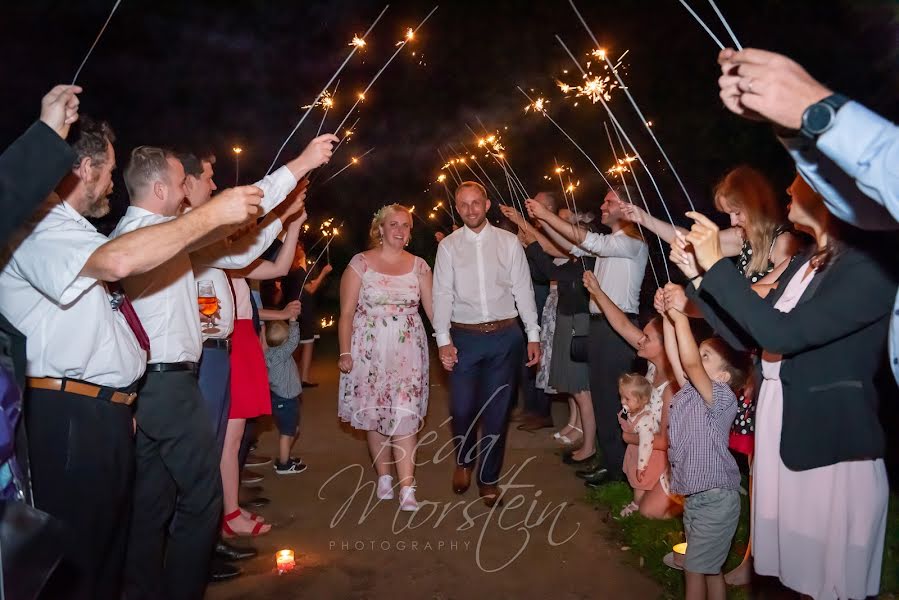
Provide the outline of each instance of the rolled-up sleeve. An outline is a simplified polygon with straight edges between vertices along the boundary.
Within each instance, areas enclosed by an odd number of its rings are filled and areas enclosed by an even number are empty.
[[[638,255],[644,242],[626,235],[617,235],[599,234],[589,231],[580,245],[573,245],[570,249],[571,254],[578,257],[590,255],[601,257],[634,257]]]

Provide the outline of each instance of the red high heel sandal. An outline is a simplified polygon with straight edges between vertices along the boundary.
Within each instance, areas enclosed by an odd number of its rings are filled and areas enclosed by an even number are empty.
[[[266,524],[266,523],[252,519],[255,524],[251,532],[247,533],[237,532],[230,527],[229,522],[241,516],[241,511],[238,509],[224,516],[222,526],[222,530],[223,536],[228,538],[237,537],[256,537],[267,534],[271,530],[265,531],[261,531]]]

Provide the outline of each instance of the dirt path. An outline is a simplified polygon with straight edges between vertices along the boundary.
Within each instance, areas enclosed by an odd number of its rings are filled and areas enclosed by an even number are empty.
[[[261,556],[241,564],[245,574],[234,581],[210,587],[206,597],[217,600],[250,598],[295,599],[416,599],[445,600],[475,597],[523,599],[658,598],[661,589],[636,569],[623,563],[623,553],[607,536],[597,513],[583,501],[584,487],[560,461],[549,428],[534,435],[512,429],[508,442],[504,469],[517,487],[507,494],[505,507],[490,511],[478,500],[476,485],[460,498],[451,492],[451,435],[448,424],[448,391],[440,374],[432,372],[430,410],[420,446],[417,471],[418,499],[432,502],[413,516],[397,511],[397,501],[375,502],[374,479],[363,438],[340,424],[336,416],[337,369],[332,367],[336,354],[319,349],[314,375],[322,386],[305,392],[298,452],[310,467],[303,474],[278,477],[268,467],[259,470],[266,475],[263,492],[273,503],[260,513],[277,525],[271,533],[254,541]],[[297,570],[280,576],[274,570],[274,552],[291,547],[297,555]],[[269,430],[261,437],[259,454],[271,455],[275,448],[276,434]],[[567,418],[567,406],[556,402],[553,412],[558,424]]]

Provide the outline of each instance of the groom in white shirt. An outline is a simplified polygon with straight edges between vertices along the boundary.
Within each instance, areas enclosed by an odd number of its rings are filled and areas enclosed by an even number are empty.
[[[441,363],[450,372],[452,431],[458,441],[453,488],[458,495],[467,491],[475,464],[480,455],[480,466],[477,477],[480,495],[487,506],[491,507],[501,498],[498,483],[501,474],[510,404],[515,394],[522,361],[523,337],[518,321],[520,317],[527,335],[527,366],[538,364],[540,356],[538,319],[530,274],[524,251],[515,235],[492,226],[485,218],[490,204],[484,187],[475,182],[462,182],[455,192],[456,209],[465,225],[449,235],[439,244],[434,271],[434,325]],[[482,437],[476,440],[479,420]]]

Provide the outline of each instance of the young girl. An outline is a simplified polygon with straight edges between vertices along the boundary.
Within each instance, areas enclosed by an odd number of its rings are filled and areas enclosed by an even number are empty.
[[[667,468],[666,451],[653,449],[654,437],[659,432],[662,413],[662,402],[652,403],[653,390],[652,385],[646,377],[635,373],[621,375],[618,382],[622,410],[617,417],[623,433],[638,434],[639,441],[637,445],[628,444],[623,463],[623,469],[634,492],[633,501],[622,509],[620,516],[625,517],[639,510],[640,503],[646,492],[652,490],[663,476]]]
[[[678,287],[669,283],[664,290],[657,290],[654,307],[664,316],[664,342],[673,371],[681,389],[673,398],[669,414],[669,460],[671,468],[671,491],[685,496],[683,522],[688,545],[684,563],[686,579],[686,599],[691,600],[724,600],[726,596],[725,582],[721,569],[726,559],[740,515],[740,474],[736,463],[728,448],[730,426],[737,412],[737,399],[733,390],[741,388],[745,383],[750,366],[749,355],[734,350],[719,338],[709,338],[697,347],[687,316],[669,305],[665,291]]]

